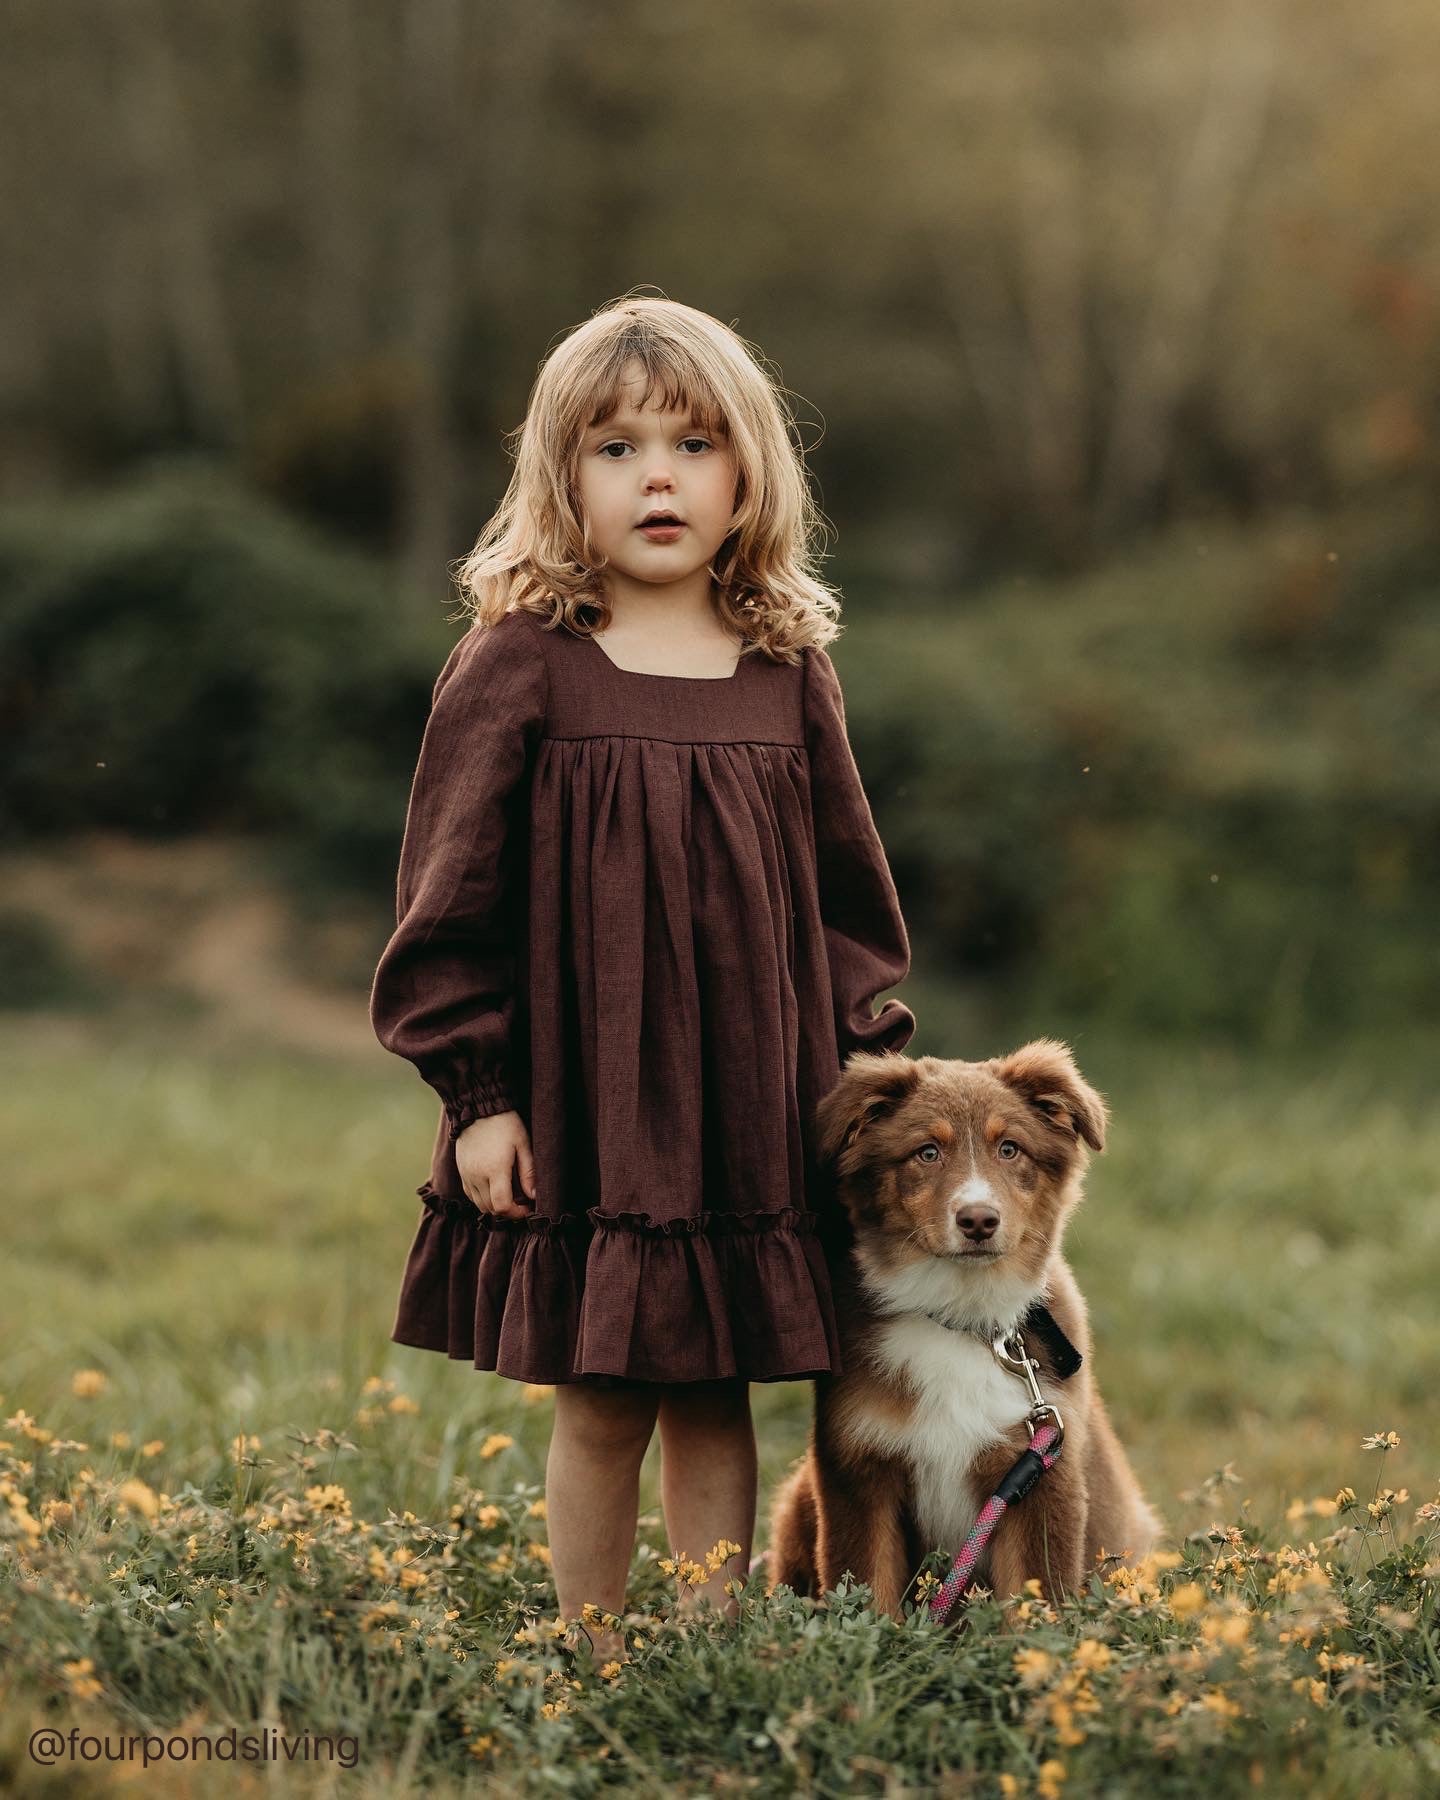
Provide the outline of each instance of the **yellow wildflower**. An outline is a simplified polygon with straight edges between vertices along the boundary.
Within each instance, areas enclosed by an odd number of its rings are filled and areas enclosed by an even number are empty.
[[[1059,1694],[1052,1696],[1049,1705],[1050,1720],[1055,1732],[1057,1742],[1063,1747],[1076,1747],[1085,1741],[1086,1733],[1075,1724],[1073,1711],[1070,1703]]]
[[[1204,1589],[1195,1583],[1189,1581],[1174,1590],[1169,1597],[1172,1613],[1178,1618],[1185,1618],[1204,1609],[1208,1602]]]
[[[74,1372],[71,1381],[72,1394],[81,1398],[91,1398],[102,1392],[108,1384],[108,1377],[99,1369],[82,1369]]]
[[[1037,1686],[1047,1679],[1055,1666],[1055,1658],[1045,1651],[1037,1648],[1028,1648],[1018,1651],[1014,1656],[1013,1665],[1024,1686],[1029,1687]]]
[[[1362,1439],[1361,1447],[1367,1449],[1377,1449],[1386,1450],[1398,1448],[1401,1441],[1398,1435],[1393,1431],[1387,1431],[1373,1434]]]
[[[148,1519],[154,1519],[159,1509],[158,1497],[148,1484],[137,1478],[123,1483],[117,1491],[117,1499],[125,1506],[140,1512]]]
[[[1225,1614],[1213,1614],[1201,1622],[1202,1635],[1207,1642],[1233,1648],[1242,1645],[1248,1641],[1250,1630],[1250,1620],[1247,1614],[1239,1611]]]
[[[87,1657],[63,1663],[62,1668],[70,1692],[77,1698],[95,1698],[102,1694],[103,1688],[99,1680],[94,1677],[94,1663]]]
[[[1087,1672],[1091,1672],[1105,1669],[1113,1658],[1110,1646],[1097,1639],[1091,1638],[1082,1638],[1075,1646],[1073,1661],[1077,1667]]]
[[[309,1487],[305,1491],[306,1500],[316,1512],[346,1517],[350,1515],[351,1505],[344,1488],[338,1484],[324,1484]]]
[[[1207,1691],[1201,1698],[1200,1703],[1202,1707],[1225,1719],[1233,1718],[1241,1715],[1243,1708],[1228,1696],[1219,1688]]]
[[[502,1433],[496,1433],[490,1435],[481,1447],[479,1453],[482,1458],[487,1459],[491,1458],[513,1445],[514,1440],[510,1435]]]

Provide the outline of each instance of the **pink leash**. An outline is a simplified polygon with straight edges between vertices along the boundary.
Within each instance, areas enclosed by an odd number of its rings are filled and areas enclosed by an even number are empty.
[[[1003,1479],[995,1494],[987,1501],[945,1580],[930,1599],[930,1614],[935,1623],[943,1623],[971,1576],[1000,1519],[1011,1504],[1028,1492],[1042,1474],[1052,1468],[1059,1457],[1064,1430],[1046,1422],[1033,1432],[1031,1444]]]

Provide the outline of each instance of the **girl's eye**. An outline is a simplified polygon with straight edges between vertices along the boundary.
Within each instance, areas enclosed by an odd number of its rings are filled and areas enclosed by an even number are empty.
[[[1001,1140],[998,1146],[998,1154],[1004,1160],[1011,1160],[1021,1153],[1019,1145],[1012,1140]]]
[[[937,1146],[932,1143],[927,1143],[919,1148],[915,1154],[917,1159],[926,1162],[933,1162],[939,1158],[940,1152]]]
[[[608,460],[620,460],[619,456],[610,455],[611,450],[623,454],[631,447],[623,440],[613,440],[599,447],[598,454]],[[702,451],[712,448],[709,440],[701,437],[691,437],[680,441],[682,446],[697,445]]]

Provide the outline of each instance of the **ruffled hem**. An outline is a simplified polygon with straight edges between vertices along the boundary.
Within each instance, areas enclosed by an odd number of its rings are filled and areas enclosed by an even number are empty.
[[[842,1368],[827,1259],[817,1214],[789,1207],[766,1213],[710,1213],[662,1222],[636,1212],[499,1217],[480,1212],[465,1195],[439,1195],[426,1182],[416,1191],[425,1206],[403,1276],[392,1341],[439,1352],[512,1379],[548,1385],[602,1378],[671,1383],[739,1378],[760,1381],[810,1378]]]

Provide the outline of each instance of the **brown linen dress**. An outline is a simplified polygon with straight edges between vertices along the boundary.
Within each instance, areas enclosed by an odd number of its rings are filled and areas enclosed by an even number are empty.
[[[846,1228],[813,1154],[813,1112],[853,1050],[899,1050],[914,1033],[914,1014],[894,997],[872,1015],[872,1000],[908,974],[910,948],[893,883],[849,745],[838,677],[826,652],[809,646],[795,665],[748,646],[730,678],[627,672],[593,639],[518,609],[458,641],[439,676],[412,787],[397,879],[397,927],[375,971],[370,1017],[381,1044],[413,1063],[443,1104],[391,1338],[532,1384],[802,1379],[841,1368],[827,1260]],[[453,1140],[475,1118],[515,1109],[530,1131],[537,1194],[530,1216],[510,1220],[479,1211],[462,1191]]]

